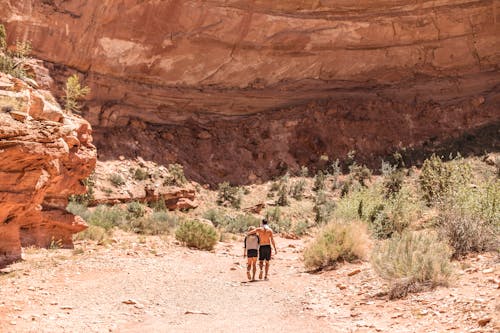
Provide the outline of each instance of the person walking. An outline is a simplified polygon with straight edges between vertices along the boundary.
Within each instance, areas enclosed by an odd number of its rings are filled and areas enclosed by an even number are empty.
[[[256,233],[249,234],[256,229],[254,226],[249,226],[248,233],[244,240],[244,257],[247,256],[247,276],[248,280],[253,281],[255,280],[256,268],[258,254],[260,242],[260,238]],[[252,274],[250,273],[252,269]]]
[[[271,244],[274,249],[276,256],[277,252],[275,242],[273,236],[273,232],[271,228],[270,228],[266,219],[262,219],[262,226],[251,231],[249,231],[249,234],[256,234],[260,237],[259,258],[259,279],[263,279],[263,272],[264,274],[264,279],[268,280],[268,275],[269,271],[270,261],[272,257],[272,253]],[[264,269],[264,264],[265,262],[265,271]]]

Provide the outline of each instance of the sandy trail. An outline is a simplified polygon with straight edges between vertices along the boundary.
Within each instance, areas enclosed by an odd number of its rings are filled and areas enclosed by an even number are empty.
[[[277,238],[279,254],[272,262],[270,280],[247,283],[245,275],[244,261],[240,242],[220,243],[214,253],[192,250],[155,237],[139,240],[135,235],[118,238],[112,248],[84,246],[84,254],[76,254],[67,250],[31,250],[25,254],[25,261],[12,266],[0,276],[0,332],[254,332],[258,331],[287,332],[460,332],[468,331],[494,332],[497,321],[494,315],[499,306],[499,290],[493,282],[500,272],[500,266],[492,255],[479,256],[470,260],[468,271],[458,276],[459,283],[449,288],[441,288],[433,292],[412,295],[406,299],[390,302],[373,296],[384,288],[367,263],[343,264],[336,270],[314,275],[305,273],[300,258],[303,241]],[[477,325],[478,319],[491,316],[493,321],[483,328]]]

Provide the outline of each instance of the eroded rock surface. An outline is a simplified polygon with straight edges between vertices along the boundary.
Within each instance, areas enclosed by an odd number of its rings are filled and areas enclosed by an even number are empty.
[[[80,181],[92,173],[96,160],[96,150],[92,143],[91,128],[88,122],[80,117],[64,113],[48,91],[33,89],[22,81],[0,73],[0,267],[21,258],[21,246],[36,246],[47,247],[51,245],[62,247],[72,247],[72,234],[85,229],[86,225],[82,219],[65,211],[69,195],[86,192]]]
[[[68,74],[68,67],[85,73],[93,92],[86,115],[94,127],[97,145],[103,158],[114,158],[120,153],[131,159],[139,155],[163,164],[180,161],[186,168],[186,173],[196,180],[214,183],[219,181],[252,182],[278,174],[283,168],[297,169],[300,164],[314,165],[322,154],[342,158],[349,150],[357,150],[360,158],[367,160],[405,148],[424,148],[488,126],[499,127],[500,2],[493,0],[367,0],[311,1],[303,0],[269,1],[260,0],[160,1],[127,0],[79,1],[5,0],[0,5],[0,19],[5,20],[13,43],[16,37],[31,39],[36,55],[52,64],[52,70],[62,81]]]

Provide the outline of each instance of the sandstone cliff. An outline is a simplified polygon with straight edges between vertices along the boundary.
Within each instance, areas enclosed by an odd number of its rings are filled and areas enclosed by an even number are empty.
[[[62,80],[71,68],[83,72],[93,92],[85,114],[95,129],[96,141],[102,157],[116,157],[118,152],[128,157],[140,156],[162,163],[181,162],[188,175],[199,181],[217,182],[224,179],[236,182],[251,182],[277,174],[286,168],[297,169],[299,165],[316,165],[320,156],[343,157],[349,150],[356,150],[360,158],[373,161],[396,150],[426,148],[488,125],[498,137],[500,94],[500,1],[496,0],[313,0],[266,1],[262,0],[171,0],[167,1],[137,0],[70,1],[6,0],[0,3],[0,20],[6,23],[13,42],[16,37],[31,39],[37,56],[51,63],[52,72]]]
[[[80,117],[63,113],[52,95],[47,91],[34,89],[22,81],[0,73],[0,267],[21,258],[21,246],[38,246],[47,247],[51,245],[62,247],[72,247],[72,234],[85,229],[86,225],[82,219],[65,211],[69,195],[83,193],[85,189],[80,182],[92,172],[96,161],[96,150],[92,143],[90,124]]]

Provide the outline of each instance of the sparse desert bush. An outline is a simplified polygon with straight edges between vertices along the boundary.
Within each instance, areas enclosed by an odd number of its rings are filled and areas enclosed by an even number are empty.
[[[66,208],[67,211],[75,215],[79,216],[86,221],[87,221],[91,213],[87,207],[87,206],[81,203],[74,201],[69,201],[68,205]]]
[[[176,239],[184,244],[189,247],[192,247],[203,250],[212,250],[217,242],[219,238],[217,234],[216,230],[213,226],[193,220],[188,220],[181,223],[176,230],[175,235]]]
[[[117,206],[112,207],[104,205],[99,205],[93,210],[87,220],[86,220],[89,224],[102,227],[107,231],[109,231],[114,227],[124,227],[127,223],[127,217],[128,215],[126,211]]]
[[[367,187],[367,181],[371,179],[372,174],[371,170],[364,165],[359,165],[355,162],[349,166],[350,177],[355,180],[359,182],[363,187]]]
[[[178,222],[178,218],[176,216],[163,211],[154,212],[148,216],[145,216],[132,220],[130,224],[133,231],[140,234],[153,235],[157,235],[169,233],[173,229],[177,226]]]
[[[335,208],[335,203],[328,200],[324,191],[317,191],[315,199],[315,203],[313,207],[313,211],[315,214],[315,221],[317,225],[323,225],[329,222],[332,216],[333,212]]]
[[[179,164],[170,164],[168,167],[169,176],[165,179],[163,185],[168,186],[180,186],[186,183],[187,181],[186,177],[185,176],[183,166]]]
[[[280,207],[275,207],[267,210],[265,214],[265,218],[267,219],[272,230],[277,233],[285,233],[290,231],[291,227],[291,223],[290,219],[283,217]]]
[[[376,272],[384,279],[388,280],[392,286],[389,295],[391,299],[396,298],[404,297],[408,292],[421,290],[424,287],[434,287],[438,285],[446,285],[451,274],[452,270],[450,259],[452,253],[448,245],[441,241],[436,234],[430,231],[423,232],[405,232],[379,244],[373,252],[372,257],[372,264]]]
[[[352,261],[356,259],[361,259],[366,258],[368,252],[370,241],[364,224],[360,222],[344,223],[336,221],[327,225],[306,248],[304,252],[304,263],[306,268],[312,270],[320,270],[330,266],[335,267],[338,261]]]
[[[313,191],[320,192],[318,191],[323,191],[325,188],[326,174],[321,171],[321,170],[317,172],[317,173],[314,180]]]
[[[240,191],[239,187],[234,187],[229,184],[229,182],[224,182],[219,185],[217,200],[217,205],[230,206],[239,209],[241,205],[241,200],[242,200]]]
[[[423,196],[428,205],[432,205],[436,203],[451,191],[469,183],[471,178],[471,167],[466,161],[459,157],[446,163],[439,157],[433,154],[429,159],[425,160],[421,170],[420,181],[420,186],[423,193]]]
[[[140,168],[136,168],[133,173],[133,176],[135,180],[142,181],[148,179],[150,175],[149,174],[147,170]]]
[[[17,41],[15,50],[11,51],[7,48],[7,34],[4,25],[0,24],[0,72],[6,73],[18,78],[22,79],[27,77],[27,73],[24,69],[24,65],[31,51],[31,43],[28,41]]]
[[[246,214],[241,214],[234,216],[230,216],[224,213],[223,211],[215,209],[210,209],[203,214],[204,218],[211,221],[214,227],[222,229],[224,232],[233,233],[242,233],[246,232],[249,226],[253,226],[258,227],[260,224],[260,220],[252,215]]]
[[[303,220],[299,221],[293,226],[293,233],[298,236],[302,236],[306,234],[309,227],[307,221]]]
[[[279,184],[278,195],[277,204],[280,206],[287,206],[289,205],[288,194],[288,181],[289,177],[288,174],[280,178]]]
[[[74,235],[73,238],[75,240],[91,240],[95,241],[99,244],[104,244],[108,242],[109,240],[109,233],[102,227],[94,225],[89,225],[87,229]]]
[[[94,198],[95,177],[95,173],[92,173],[89,177],[81,181],[82,185],[86,187],[87,191],[83,194],[75,195],[70,196],[69,200],[70,202],[74,202],[87,206]]]
[[[124,185],[125,184],[125,180],[122,177],[122,176],[116,173],[112,173],[114,174],[109,175],[109,180],[115,187],[119,187]]]
[[[127,204],[128,218],[129,219],[137,219],[143,217],[146,213],[146,208],[143,204],[134,201]]]
[[[258,227],[260,224],[260,220],[252,215],[244,214],[240,214],[232,218],[229,216],[224,219],[222,225],[220,225],[226,232],[235,233],[243,233],[247,231],[249,226],[253,226]]]
[[[496,180],[489,183],[479,185],[474,188],[461,187],[444,197],[442,202],[439,206],[438,226],[441,234],[449,243],[453,250],[453,257],[457,258],[471,252],[481,252],[489,250],[500,250],[500,243],[499,239],[500,231],[500,211],[499,207],[500,199],[500,181]]]
[[[222,210],[216,209],[209,209],[203,213],[203,218],[204,218],[211,221],[215,228],[223,225],[226,222],[224,221],[227,217]]]
[[[302,200],[305,190],[306,186],[306,182],[305,179],[301,178],[297,180],[296,180],[291,187],[290,193],[293,198],[299,201]]]
[[[340,199],[337,204],[334,214],[335,217],[348,221],[357,220],[361,220],[368,223],[373,234],[377,238],[382,239],[390,237],[395,233],[399,233],[406,229],[410,224],[418,219],[422,213],[422,204],[418,199],[412,196],[408,188],[404,187],[396,194],[389,198],[385,198],[384,189],[379,183],[368,188],[361,188]]]
[[[404,170],[398,169],[396,165],[392,166],[389,162],[382,161],[381,170],[383,177],[383,184],[385,197],[388,198],[395,196],[401,189],[404,181]]]

